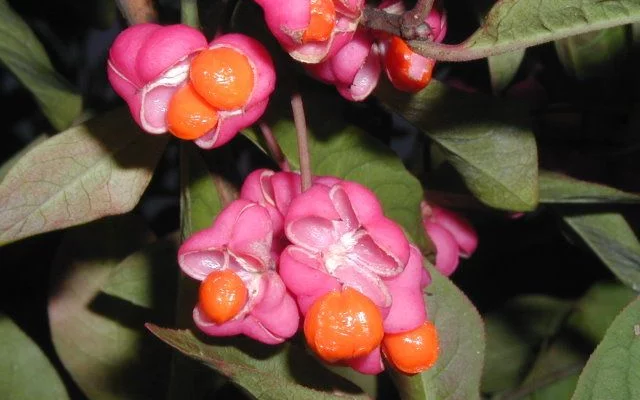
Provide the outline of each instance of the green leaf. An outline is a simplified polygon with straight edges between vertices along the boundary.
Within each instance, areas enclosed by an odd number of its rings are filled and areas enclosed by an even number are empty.
[[[600,203],[640,203],[640,196],[603,185],[595,183],[583,181],[555,172],[540,170],[539,174],[540,194],[540,203],[573,203],[577,204]]]
[[[212,177],[208,170],[207,165],[193,145],[186,143],[181,143],[181,162],[180,166],[181,170],[181,197],[180,201],[181,213],[181,232],[183,239],[188,237],[195,232],[209,227],[222,208],[222,202]]]
[[[103,293],[128,301],[140,307],[153,308],[154,304],[158,304],[158,299],[172,292],[172,285],[178,269],[177,258],[178,242],[176,234],[157,241],[128,256],[114,268],[102,290]]]
[[[345,126],[334,118],[322,118],[316,113],[309,115],[309,142],[312,172],[316,175],[329,175],[361,183],[374,191],[384,208],[386,215],[400,224],[415,241],[423,244],[426,240],[420,212],[420,203],[423,197],[423,191],[419,181],[407,171],[399,158],[388,148],[355,127]],[[297,142],[294,123],[288,120],[280,120],[273,127],[274,134],[292,168],[299,169]],[[304,104],[307,110],[316,110],[313,102],[308,101]]]
[[[172,330],[148,324],[148,329],[165,342],[186,355],[202,362],[221,373],[259,399],[275,399],[279,400],[284,398],[301,399],[367,399],[366,395],[360,393],[358,388],[326,369],[300,346],[291,340],[281,345],[270,347],[243,337],[233,339],[226,341],[203,341],[187,330]]]
[[[579,379],[577,388],[572,398],[574,400],[598,399],[617,400],[640,399],[640,299],[636,299],[621,312],[608,329],[604,338],[590,358]]]
[[[439,273],[425,260],[428,265],[433,281],[425,290],[425,296],[429,318],[435,322],[440,340],[440,355],[435,365],[430,369],[420,374],[409,376],[393,371],[391,375],[403,399],[436,400],[442,399],[455,400],[469,400],[480,399],[479,390],[485,347],[485,336],[482,320],[473,305],[453,283]]]
[[[447,159],[461,175],[466,185],[480,201],[492,207],[516,211],[534,210],[538,202],[537,152],[536,143],[525,112],[517,104],[504,102],[484,95],[459,92],[437,81],[432,81],[426,89],[415,95],[403,93],[383,84],[379,85],[377,96],[387,108],[398,113],[421,130],[446,151]]]
[[[455,60],[460,61],[477,59],[576,35],[640,21],[640,3],[636,0],[613,0],[609,1],[593,0],[565,0],[561,1],[519,0],[502,0],[497,2],[487,15],[483,23],[475,33],[458,46],[449,46],[437,45],[438,49],[436,58],[444,60]],[[419,52],[426,54],[423,49],[435,46],[433,44],[414,40],[409,44]]]
[[[0,183],[2,181],[14,165],[26,154],[38,145],[46,140],[49,136],[42,134],[37,137],[26,146],[16,153],[10,158],[3,163],[0,167]]]
[[[509,85],[517,73],[525,54],[525,49],[520,49],[509,52],[489,57],[488,56],[488,61],[491,83],[494,93],[499,93]]]
[[[152,236],[141,221],[126,215],[105,219],[73,229],[66,233],[54,262],[48,310],[52,340],[59,358],[80,388],[91,400],[160,399],[166,395],[170,353],[147,333],[143,326],[146,321],[165,322],[167,309],[160,306],[154,307],[153,311],[134,306],[128,302],[99,293],[120,261],[129,254],[151,240]],[[138,290],[145,291],[149,282],[141,282]],[[165,292],[163,301],[172,300]]]
[[[562,337],[557,339],[547,348],[542,351],[522,385],[517,391],[511,392],[509,398],[520,398],[530,400],[549,400],[568,399],[575,389],[579,374],[583,367],[587,357],[581,352],[569,338]]]
[[[34,341],[28,336],[10,319],[6,315],[0,314],[0,367],[0,397],[13,400],[30,400],[34,399],[45,400],[60,400],[69,399],[65,386],[46,356]]]
[[[627,29],[624,25],[612,28],[586,33],[556,41],[555,46],[557,54],[567,73],[580,79],[595,77],[604,77],[612,73],[627,53]]]
[[[151,179],[154,168],[162,153],[167,141],[166,137],[159,138],[142,133],[125,110],[121,109],[93,119],[85,124],[73,127],[39,144],[19,160],[7,175],[0,185],[0,244],[4,244],[37,234],[85,223],[105,216],[125,213],[133,209]]]
[[[595,213],[578,215],[565,214],[563,218],[568,225],[577,233],[605,265],[624,283],[636,290],[640,290],[640,243],[633,230],[621,214],[613,213]]]
[[[487,334],[487,346],[485,360],[485,367],[482,379],[482,392],[493,393],[518,386],[526,375],[535,359],[542,342],[549,339],[558,332],[565,318],[571,310],[571,303],[545,296],[533,295],[528,295],[513,299],[498,311],[487,315],[484,320]]]
[[[568,327],[595,346],[604,338],[606,331],[623,308],[637,297],[637,293],[628,287],[621,284],[613,283],[597,283],[590,288],[587,292],[577,303],[573,312],[566,323]]]
[[[61,130],[70,126],[72,122],[79,114],[82,108],[82,98],[74,92],[69,83],[55,71],[43,47],[26,23],[9,6],[7,0],[0,0],[0,35],[3,39],[0,43],[0,62],[13,72],[22,83],[32,92],[45,115],[57,130]]]

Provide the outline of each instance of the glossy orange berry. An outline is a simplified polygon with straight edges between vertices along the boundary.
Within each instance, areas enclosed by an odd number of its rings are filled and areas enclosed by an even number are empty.
[[[191,84],[187,83],[175,92],[169,103],[167,111],[167,128],[172,134],[181,139],[192,140],[199,138],[215,127],[218,121],[218,112],[212,107],[196,92]]]
[[[392,36],[389,42],[385,58],[385,65],[389,78],[395,87],[400,90],[413,93],[420,91],[428,85],[431,80],[435,61],[430,59],[427,59],[413,52],[404,40],[397,36]],[[415,59],[420,57],[420,61]]]
[[[247,104],[249,100],[254,87],[254,74],[252,66],[247,57],[235,49],[228,47],[219,47],[200,52],[192,61],[190,69],[190,79],[196,91],[212,106],[221,110],[231,110],[241,108]]]
[[[332,363],[342,360],[346,360],[366,355],[379,346],[384,334],[382,317],[376,305],[367,297],[354,289],[348,287],[341,291],[332,291],[319,298],[311,307],[306,314],[304,325],[304,334],[309,347],[321,358],[326,361]]]
[[[319,42],[328,40],[335,26],[336,20],[336,14],[333,0],[310,0],[310,22],[302,37],[302,42],[305,43],[315,41]]]
[[[228,321],[237,315],[247,302],[247,290],[242,280],[237,274],[230,270],[224,270],[210,273],[201,284],[199,294],[199,302],[202,312],[217,324],[221,324]]]
[[[385,334],[382,343],[382,349],[383,353],[389,362],[398,370],[407,374],[415,374],[426,370],[432,366],[437,360],[439,353],[439,344],[438,337],[435,325],[429,321],[425,321],[425,323],[412,331],[390,334]]]

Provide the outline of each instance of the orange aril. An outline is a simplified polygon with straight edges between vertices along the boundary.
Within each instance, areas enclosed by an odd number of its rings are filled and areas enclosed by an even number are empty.
[[[385,60],[385,65],[390,79],[396,88],[408,92],[416,92],[421,90],[426,87],[431,80],[432,76],[433,68],[434,63],[428,63],[425,69],[417,76],[413,76],[410,72],[412,62],[411,58],[414,53],[404,40],[397,36],[392,36],[389,42]]]
[[[426,321],[424,324],[413,330],[405,332],[390,334],[385,334],[382,343],[382,349],[383,353],[387,359],[395,368],[404,373],[409,374],[415,374],[423,371],[431,367],[437,360],[439,353],[439,343],[436,328],[433,323]]]
[[[237,315],[247,302],[247,290],[242,280],[237,274],[230,270],[224,270],[210,273],[201,284],[199,292],[199,301],[200,307],[204,314],[217,324],[221,324],[228,321]]]
[[[195,89],[209,104],[218,109],[225,110],[232,110],[241,108],[247,104],[249,100],[254,87],[254,74],[252,66],[245,55],[230,47],[218,47],[200,52],[191,62],[190,73],[190,79]]]
[[[379,346],[384,334],[382,317],[376,305],[367,297],[354,289],[348,287],[341,291],[332,291],[319,298],[311,307],[305,316],[304,329],[305,338],[310,348],[322,359],[331,363],[355,358],[369,353]]]
[[[333,0],[310,0],[310,22],[302,37],[302,42],[305,43],[316,41],[317,42],[325,41],[329,39],[336,23],[336,14]]]
[[[218,112],[206,102],[202,97],[197,94],[192,86],[187,83],[175,92],[169,103],[167,111],[167,129],[174,135],[179,138],[189,140],[197,139],[215,127],[218,121]]]

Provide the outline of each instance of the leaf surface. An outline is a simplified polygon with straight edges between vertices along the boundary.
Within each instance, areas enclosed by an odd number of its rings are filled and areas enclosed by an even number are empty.
[[[74,91],[66,80],[55,71],[42,45],[29,27],[16,12],[12,10],[6,0],[0,0],[0,35],[3,39],[0,43],[0,62],[13,72],[22,83],[32,92],[45,115],[57,130],[61,130],[70,126],[72,122],[79,114],[82,108],[82,97]]]
[[[81,224],[107,216],[128,212],[136,205],[151,179],[155,167],[162,154],[167,141],[166,137],[156,137],[143,133],[135,124],[125,109],[120,109],[95,118],[84,124],[73,127],[37,145],[16,163],[0,184],[0,244],[4,244],[37,234]]]

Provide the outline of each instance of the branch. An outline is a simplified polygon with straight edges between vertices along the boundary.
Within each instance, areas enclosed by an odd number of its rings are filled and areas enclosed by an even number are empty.
[[[311,186],[312,176],[311,171],[307,129],[305,116],[302,99],[300,93],[294,93],[291,99],[291,104],[297,136],[301,179],[302,192],[306,191]]]
[[[431,35],[431,29],[425,21],[433,6],[434,0],[419,0],[412,9],[401,14],[396,14],[380,9],[369,6],[365,7],[360,23],[364,26],[375,30],[387,32],[400,37],[406,40],[421,39],[428,39]]]
[[[125,18],[130,25],[157,21],[158,16],[153,4],[152,0],[116,0],[118,7]]]

